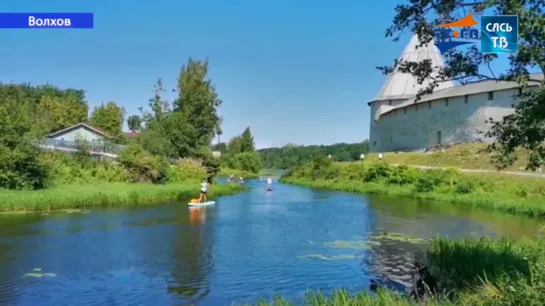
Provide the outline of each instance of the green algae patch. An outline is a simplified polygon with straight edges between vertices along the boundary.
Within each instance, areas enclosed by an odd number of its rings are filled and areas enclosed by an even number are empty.
[[[44,273],[41,268],[36,268],[32,270],[34,271],[33,272],[27,273],[22,277],[32,277],[36,278],[49,277],[54,277],[57,275],[53,273]]]
[[[339,255],[329,256],[325,256],[321,254],[310,254],[308,255],[299,256],[296,258],[303,259],[313,259],[329,261],[336,260],[348,260],[357,258],[357,256],[355,255]]]
[[[426,239],[419,238],[412,236],[400,233],[380,233],[382,234],[373,237],[372,239],[375,240],[388,240],[402,242],[417,244],[422,244],[428,242]]]
[[[334,241],[325,243],[325,245],[330,247],[344,249],[365,250],[366,250],[370,249],[374,242],[372,241],[351,241],[338,240]]]

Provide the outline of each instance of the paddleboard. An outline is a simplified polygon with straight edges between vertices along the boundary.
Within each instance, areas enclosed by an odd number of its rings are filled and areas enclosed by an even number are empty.
[[[188,203],[188,205],[193,206],[206,206],[215,204],[215,201],[206,201],[208,202],[200,203]]]

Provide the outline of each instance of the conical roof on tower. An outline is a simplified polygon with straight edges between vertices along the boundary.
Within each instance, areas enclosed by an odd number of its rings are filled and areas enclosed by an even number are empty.
[[[408,99],[413,97],[417,94],[419,90],[428,87],[430,83],[430,80],[425,80],[422,84],[418,84],[417,78],[413,76],[409,73],[405,73],[395,70],[387,76],[387,78],[381,89],[372,102],[377,101],[403,99]],[[444,62],[439,50],[433,43],[433,40],[426,46],[422,46],[418,48],[419,42],[418,36],[414,34],[405,48],[402,54],[399,58],[399,61],[403,61],[420,62],[427,59],[431,60],[432,67],[440,67],[444,66]],[[440,82],[434,90],[439,90],[455,86],[454,81]]]

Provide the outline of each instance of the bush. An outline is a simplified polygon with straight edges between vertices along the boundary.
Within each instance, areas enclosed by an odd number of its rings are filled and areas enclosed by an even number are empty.
[[[168,164],[158,157],[152,155],[146,151],[139,145],[135,144],[131,144],[126,149],[122,151],[119,157],[119,162],[128,170],[131,182],[144,182],[161,183],[165,181],[167,177]]]
[[[463,194],[468,194],[472,192],[476,189],[476,185],[474,181],[468,179],[464,179],[459,181],[456,183],[456,190],[455,188],[456,193]]]
[[[78,154],[67,154],[59,152],[44,152],[40,154],[40,162],[48,168],[48,185],[56,185],[79,183],[102,182],[123,182],[128,180],[130,173],[117,162],[109,160],[101,161],[94,159],[89,156],[86,157]]]
[[[347,179],[353,181],[362,181],[365,179],[366,171],[365,165],[362,163],[358,163],[356,164],[350,164],[347,166],[341,168],[340,175],[343,179]]]
[[[414,168],[411,168],[405,165],[400,165],[402,166],[393,167],[393,170],[388,178],[388,183],[400,185],[411,184],[415,182],[420,174],[418,170]]]
[[[202,165],[202,163],[197,160],[189,158],[179,160],[178,164],[170,166],[168,172],[168,182],[181,182],[191,180],[202,180],[207,178],[207,173],[206,169]]]
[[[449,169],[445,170],[431,170],[421,171],[421,176],[416,180],[415,188],[417,192],[430,192],[441,186],[447,185],[454,186],[460,174],[457,170],[453,169]]]
[[[379,163],[374,165],[369,168],[365,175],[364,181],[369,182],[375,182],[383,180],[388,180],[394,171],[393,167],[390,166],[386,163]]]
[[[253,173],[258,173],[262,168],[262,163],[260,154],[256,152],[244,152],[233,155],[226,154],[222,159],[222,163],[227,167],[233,169],[245,171]]]
[[[328,180],[335,179],[340,173],[340,168],[336,165],[329,159],[325,157],[319,157],[315,159],[310,163],[310,168],[311,176],[313,180],[321,179]]]

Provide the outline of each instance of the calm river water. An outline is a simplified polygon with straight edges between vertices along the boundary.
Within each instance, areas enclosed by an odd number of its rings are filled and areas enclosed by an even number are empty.
[[[454,237],[492,235],[535,236],[539,223],[531,219],[481,211],[467,211],[448,204],[426,204],[400,199],[374,197],[311,189],[275,183],[273,192],[265,192],[263,182],[249,181],[253,189],[247,193],[215,199],[216,205],[200,209],[190,209],[183,203],[169,204],[132,209],[93,210],[87,213],[44,216],[0,216],[0,305],[231,305],[238,302],[254,302],[260,297],[266,298],[279,294],[299,300],[308,289],[328,290],[342,286],[351,290],[368,289],[371,276],[384,274],[406,282],[406,267],[412,255],[425,249],[425,245],[417,239],[408,237],[428,238],[438,235]]]

